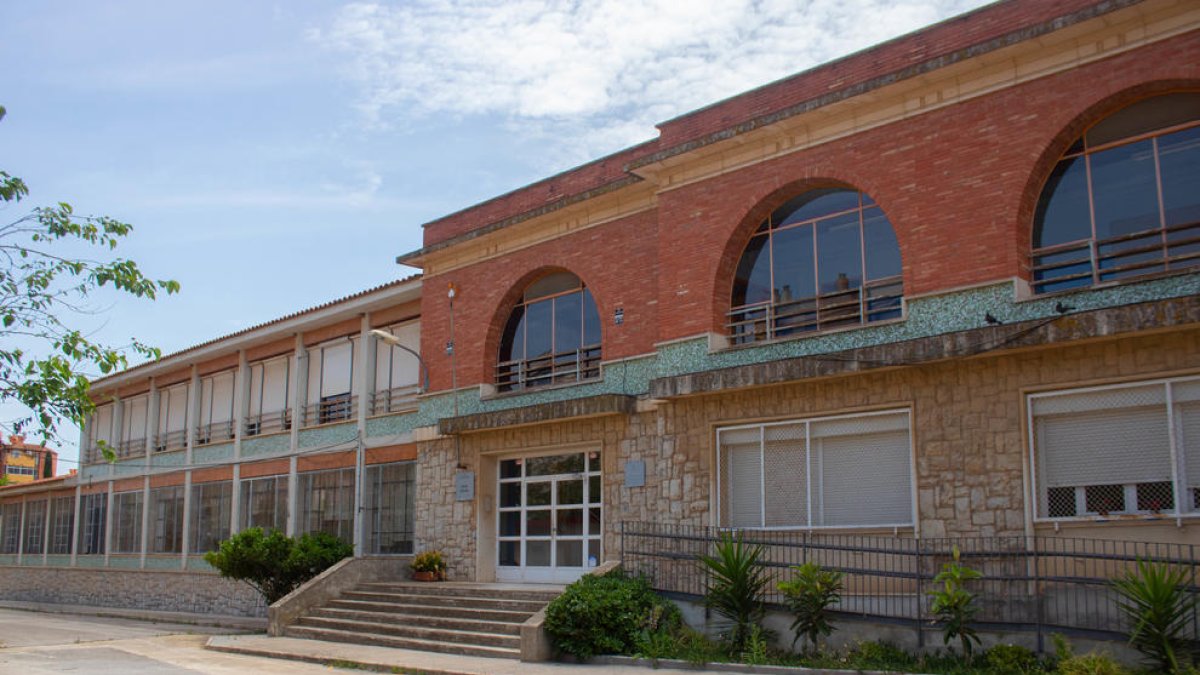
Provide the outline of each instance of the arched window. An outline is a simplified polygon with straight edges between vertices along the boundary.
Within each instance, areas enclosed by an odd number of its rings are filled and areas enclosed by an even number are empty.
[[[1051,292],[1200,265],[1200,93],[1175,93],[1146,99],[1128,106],[1099,122],[1077,139],[1058,162],[1040,195],[1033,226],[1033,285],[1036,292]]]
[[[526,288],[520,301],[512,311],[502,335],[496,375],[497,388],[500,392],[594,379],[600,375],[601,341],[600,322],[593,296],[578,277],[566,272],[558,272],[539,278]]]
[[[808,191],[777,208],[759,227],[744,250],[736,270],[728,324],[734,344],[742,344],[813,331],[896,318],[901,315],[903,290],[900,250],[892,226],[880,208],[864,193],[851,189],[833,188]]]

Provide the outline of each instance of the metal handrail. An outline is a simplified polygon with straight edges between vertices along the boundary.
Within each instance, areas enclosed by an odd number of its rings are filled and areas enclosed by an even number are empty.
[[[393,412],[415,410],[418,406],[418,396],[422,390],[421,386],[414,384],[376,392],[372,394],[371,415],[378,415]]]
[[[198,426],[196,430],[195,443],[199,445],[218,442],[234,438],[234,422],[230,420],[226,421],[214,422],[207,425]]]
[[[1200,264],[1200,251],[1171,252],[1200,243],[1200,220],[1169,226],[1142,230],[1101,239],[1084,239],[1032,249],[1031,256],[1032,284],[1036,292],[1044,292],[1045,287],[1089,278],[1092,285],[1137,271],[1157,267],[1147,273],[1187,268]],[[1114,250],[1104,249],[1153,238],[1158,241]],[[1077,252],[1081,254],[1064,260],[1047,261],[1048,258]],[[1162,254],[1142,260],[1128,260],[1155,252]],[[1087,269],[1056,274],[1055,270],[1072,270],[1083,266]],[[1188,236],[1171,238],[1182,233]]]
[[[880,315],[898,311],[903,297],[903,283],[900,275],[870,281],[863,286],[812,296],[781,301],[765,301],[732,308],[727,315],[730,320],[726,325],[736,345],[773,339],[779,336],[856,324],[868,323],[880,319]]]
[[[309,427],[345,421],[353,419],[357,411],[358,396],[351,394],[342,394],[340,395],[328,396],[319,401],[304,406],[302,410],[304,427]]]
[[[525,388],[570,382],[577,382],[600,377],[601,346],[597,344],[577,349],[543,355],[529,359],[513,360],[498,363],[496,367],[496,384],[499,391],[511,391]]]
[[[285,409],[278,411],[270,412],[247,416],[244,422],[243,435],[249,437],[282,431],[291,430],[291,409]]]

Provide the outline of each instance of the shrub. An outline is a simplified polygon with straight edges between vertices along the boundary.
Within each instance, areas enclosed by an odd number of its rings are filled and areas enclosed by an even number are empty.
[[[1038,656],[1027,648],[1016,645],[997,644],[987,650],[985,660],[990,671],[1001,674],[1018,675],[1035,671],[1039,668]]]
[[[816,650],[818,638],[832,634],[833,628],[829,620],[829,608],[839,601],[844,575],[840,572],[824,569],[816,563],[810,562],[791,568],[797,572],[792,579],[778,583],[777,587],[784,596],[786,605],[795,617],[791,627],[795,635],[793,644],[802,637],[806,639],[811,650]]]
[[[762,545],[745,545],[740,534],[736,538],[724,532],[715,547],[715,556],[699,556],[699,564],[711,574],[704,600],[705,606],[729,620],[732,625],[727,636],[735,653],[742,652],[753,628],[760,624],[765,614],[763,596],[768,580],[764,571],[757,563],[763,552]]]
[[[649,633],[674,631],[681,622],[681,615],[676,607],[656,594],[644,578],[627,576],[622,570],[615,570],[604,575],[587,575],[571,585],[547,606],[545,626],[558,650],[585,660],[597,654],[634,654],[640,645],[645,646]]]
[[[1065,638],[1059,634],[1052,634],[1052,640],[1055,647],[1057,662],[1056,672],[1062,675],[1124,675],[1129,672],[1105,653],[1091,653],[1084,655],[1076,656]]]
[[[865,641],[857,644],[848,655],[848,660],[854,667],[862,669],[899,669],[907,667],[915,661],[910,654],[893,644],[879,641]]]
[[[272,530],[268,535],[259,528],[249,528],[222,542],[218,550],[206,553],[204,560],[224,577],[245,582],[259,592],[269,605],[274,603],[308,580],[316,576],[340,560],[353,554],[353,547],[335,537],[322,532],[306,534],[296,539],[288,537],[278,530]]]
[[[444,576],[447,566],[442,553],[437,550],[428,550],[417,554],[413,559],[410,565],[413,572],[425,572],[432,573],[440,577]]]
[[[1197,598],[1187,588],[1189,573],[1184,569],[1138,560],[1136,570],[1128,570],[1112,583],[1120,598],[1118,606],[1132,624],[1129,640],[1130,644],[1155,661],[1163,671],[1177,673],[1186,664],[1187,626],[1197,605]]]
[[[981,641],[971,623],[978,610],[974,603],[975,596],[964,588],[967,581],[982,578],[981,573],[960,563],[960,550],[954,546],[952,561],[943,565],[942,571],[935,576],[934,582],[942,587],[928,593],[933,599],[931,610],[943,624],[944,643],[948,645],[955,637],[959,640],[964,660],[970,662],[973,646]]]

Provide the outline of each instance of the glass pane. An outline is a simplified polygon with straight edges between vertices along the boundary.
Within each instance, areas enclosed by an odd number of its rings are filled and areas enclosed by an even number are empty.
[[[857,208],[859,204],[858,192],[838,188],[809,191],[787,202],[772,214],[772,225],[779,227]]]
[[[1147,140],[1091,154],[1090,159],[1097,239],[1103,239],[1160,227],[1154,163],[1151,140]]]
[[[588,496],[589,503],[600,503],[602,500],[601,481],[600,476],[593,476],[589,478],[589,498]]]
[[[1089,209],[1085,160],[1081,157],[1062,160],[1054,169],[1040,196],[1035,217],[1033,248],[1041,248],[1092,237]]]
[[[551,532],[551,511],[547,509],[525,511],[526,519],[526,536],[550,536]]]
[[[504,483],[500,485],[500,507],[515,507],[521,505],[521,485],[518,481],[513,483]]]
[[[521,460],[517,459],[511,459],[509,460],[505,460],[500,463],[500,477],[504,479],[511,478],[516,478],[521,476]]]
[[[1122,512],[1126,510],[1125,505],[1124,489],[1122,485],[1095,485],[1085,487],[1085,493],[1086,511],[1094,513],[1098,513],[1102,515],[1112,512]]]
[[[543,506],[551,504],[551,484],[548,482],[539,482],[535,483],[526,483],[526,506]]]
[[[828,219],[817,223],[818,286],[821,294],[825,294],[859,288],[862,282],[862,268],[859,217],[858,212]]]
[[[601,508],[589,508],[589,518],[588,533],[592,535],[598,534],[602,532],[601,525]]]
[[[499,564],[502,566],[520,566],[520,541],[503,541],[499,543]]]
[[[600,562],[601,544],[599,539],[590,539],[588,542],[588,566],[593,567],[598,566]]]
[[[1089,147],[1094,147],[1122,139],[1187,122],[1200,119],[1200,93],[1176,93],[1143,100],[1125,107],[1094,126],[1087,132],[1086,137]]]
[[[560,509],[557,513],[557,534],[564,536],[575,536],[583,534],[583,509]]]
[[[525,308],[522,304],[513,309],[502,336],[499,358],[501,362],[513,360],[522,360],[524,356],[524,328]]]
[[[560,455],[526,458],[527,476],[540,476],[562,474],[583,473],[585,469],[584,456],[581,452],[567,455]]]
[[[583,480],[570,480],[558,482],[558,504],[561,505],[583,504]]]
[[[527,302],[539,298],[580,288],[581,282],[577,276],[567,272],[558,272],[543,277],[530,284],[523,295]]]
[[[902,274],[902,268],[900,251],[894,231],[889,221],[880,209],[872,208],[863,212],[864,244],[866,256],[866,273],[869,280],[879,279]]]
[[[601,326],[598,311],[593,297],[589,289],[584,289],[582,296],[584,327],[583,343],[585,346],[598,345],[601,343]]]
[[[583,541],[557,541],[557,552],[556,567],[583,567]]]
[[[731,302],[734,307],[768,301],[770,297],[770,257],[767,249],[769,238],[765,234],[752,237],[739,261],[735,277]]]
[[[500,512],[500,531],[499,536],[503,537],[516,536],[520,536],[521,511],[513,511],[509,512]]]
[[[554,307],[554,351],[558,353],[578,350],[582,344],[582,333],[581,294],[571,294],[553,299]]]
[[[546,567],[550,566],[550,541],[530,541],[526,543],[526,567]]]
[[[552,303],[548,300],[527,305],[526,314],[526,348],[525,359],[531,359],[548,354],[551,348],[552,314]]]
[[[1168,226],[1200,222],[1200,173],[1200,126],[1158,138],[1158,147],[1166,224]],[[1196,234],[1178,233],[1182,236],[1196,236]]]
[[[775,259],[774,302],[779,304],[815,296],[815,281],[813,265],[812,229],[809,225],[798,228],[776,232],[772,235]]]

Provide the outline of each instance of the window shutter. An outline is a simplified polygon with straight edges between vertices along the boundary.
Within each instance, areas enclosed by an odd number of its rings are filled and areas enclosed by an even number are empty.
[[[808,483],[806,471],[806,424],[798,424],[769,426],[764,429],[765,441],[764,449],[766,516],[765,527],[792,527],[808,525]]]
[[[724,523],[733,527],[760,527],[762,523],[762,486],[760,445],[761,431],[758,427],[749,429],[722,430],[718,433],[721,458],[721,473],[720,477]]]
[[[260,413],[268,414],[282,411],[288,408],[287,394],[289,385],[290,366],[288,357],[271,360],[263,364],[263,375],[261,407]]]
[[[912,522],[912,507],[909,434],[905,430],[853,435],[830,435],[814,440],[814,470],[819,466],[820,485],[819,518],[813,525],[836,526],[907,524]],[[868,426],[883,426],[883,422],[906,421],[908,416],[861,420]]]
[[[323,360],[320,384],[320,397],[351,393],[351,369],[353,350],[353,344],[348,340],[343,340],[322,348],[321,352]]]
[[[1195,380],[1173,385],[1172,397],[1176,405],[1176,414],[1179,420],[1179,453],[1183,467],[1180,475],[1184,477],[1184,492],[1182,500],[1183,509],[1194,512],[1200,511],[1200,382]]]
[[[1166,406],[1149,406],[1125,409],[1110,409],[1045,416],[1035,419],[1035,429],[1040,457],[1042,488],[1166,481],[1171,481],[1171,464]]]
[[[233,404],[234,374],[229,371],[212,376],[211,381],[212,392],[211,403],[211,422],[215,423],[231,421],[233,417]]]

